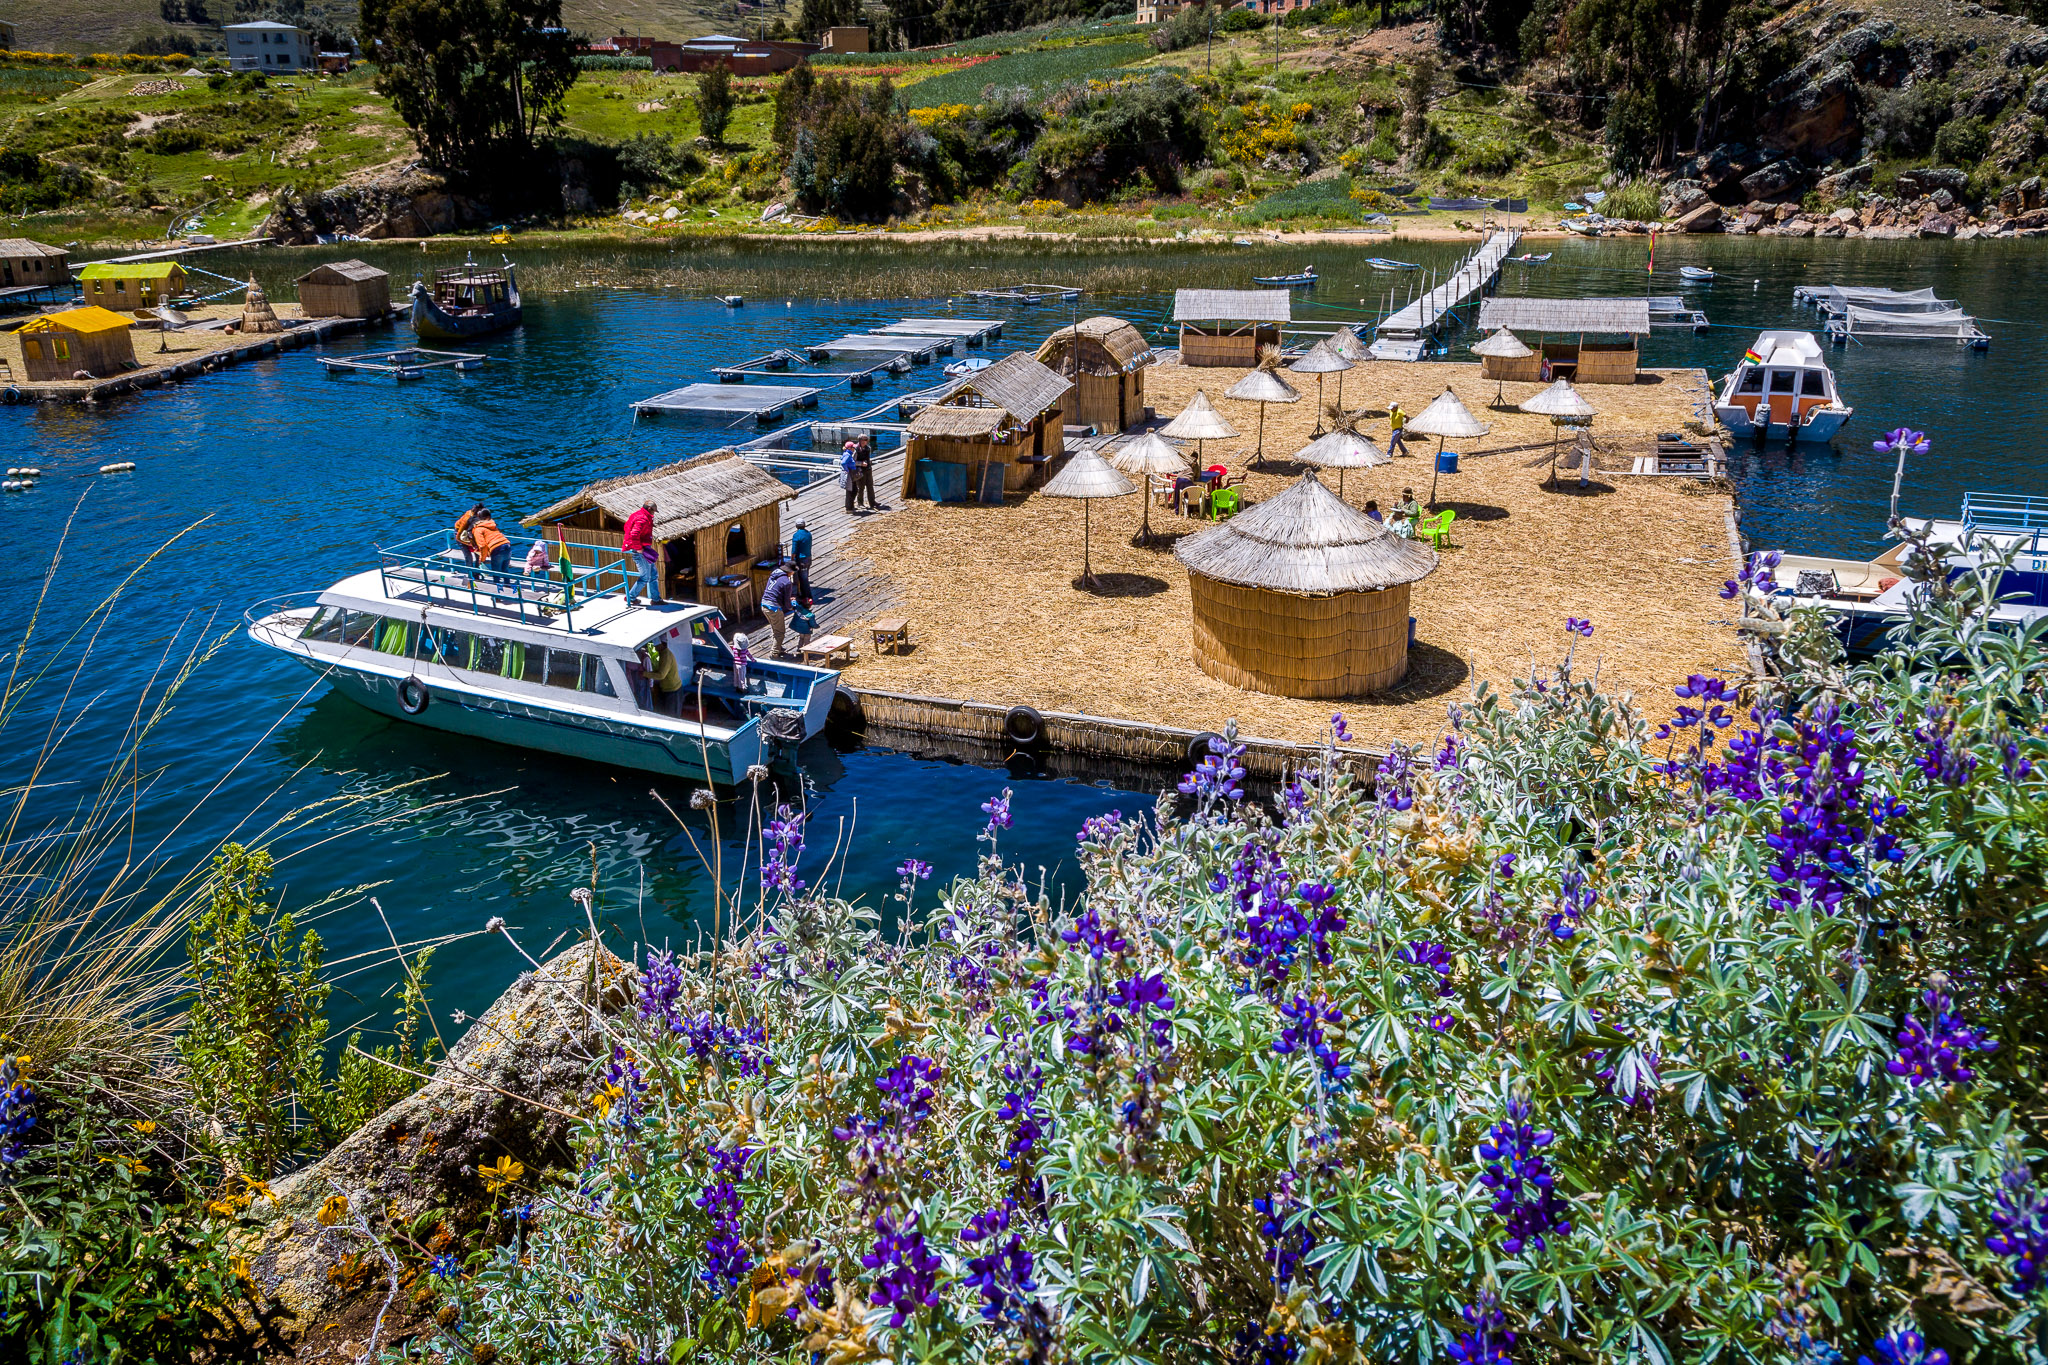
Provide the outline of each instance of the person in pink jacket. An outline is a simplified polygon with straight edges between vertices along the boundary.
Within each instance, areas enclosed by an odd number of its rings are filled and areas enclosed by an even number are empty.
[[[655,544],[653,535],[655,502],[650,498],[628,517],[623,527],[623,548],[635,569],[635,578],[628,585],[627,604],[634,605],[641,587],[645,588],[650,605],[662,604],[663,600],[660,589],[660,548]]]

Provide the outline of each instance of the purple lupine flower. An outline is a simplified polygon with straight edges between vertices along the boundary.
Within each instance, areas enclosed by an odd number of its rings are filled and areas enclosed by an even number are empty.
[[[1589,620],[1578,618],[1568,617],[1565,624],[1566,631],[1579,638],[1589,638],[1593,632],[1593,627]]]
[[[1107,955],[1120,955],[1130,951],[1129,943],[1114,920],[1104,922],[1097,909],[1091,907],[1078,917],[1074,925],[1059,932],[1063,942],[1083,948],[1091,958],[1099,961]]]
[[[1703,747],[1714,743],[1713,730],[1726,728],[1735,719],[1725,708],[1736,700],[1738,690],[1723,679],[1694,674],[1673,690],[1680,703],[1672,720],[1660,726],[1655,737],[1661,739],[1671,739],[1677,730],[1697,727],[1701,731],[1697,743]],[[1688,700],[1698,704],[1687,706]]]
[[[1181,794],[1195,796],[1201,809],[1206,811],[1217,802],[1239,802],[1245,797],[1241,783],[1248,773],[1241,760],[1247,746],[1234,742],[1235,726],[1231,724],[1228,738],[1211,738],[1208,742],[1209,753],[1178,783],[1177,789]]]
[[[1375,788],[1380,804],[1390,811],[1403,812],[1413,808],[1413,750],[1397,742],[1392,744],[1376,771]]]
[[[1940,786],[1961,787],[1967,783],[1978,765],[1978,758],[1964,745],[1955,744],[1958,717],[1951,708],[1937,702],[1926,705],[1924,713],[1926,724],[1914,728],[1913,736],[1924,746],[1915,759],[1916,765],[1929,783]]]
[[[716,1294],[729,1294],[750,1278],[753,1265],[752,1254],[739,1235],[744,1204],[732,1180],[742,1175],[747,1162],[755,1150],[736,1145],[728,1149],[712,1144],[706,1148],[712,1167],[712,1178],[693,1203],[711,1219],[712,1229],[706,1244],[707,1264],[699,1276]]]
[[[913,858],[906,860],[896,868],[896,875],[907,884],[912,881],[929,879],[933,870],[932,865]]]
[[[1500,855],[1495,867],[1495,875],[1502,880],[1510,879],[1514,876],[1515,868],[1516,854],[1511,852]]]
[[[1561,941],[1572,939],[1576,931],[1576,926],[1597,901],[1599,892],[1590,886],[1584,873],[1576,869],[1569,869],[1562,874],[1553,912],[1548,917],[1548,926],[1552,936]]]
[[[1739,572],[1737,578],[1726,581],[1719,594],[1724,600],[1735,601],[1751,590],[1762,596],[1769,596],[1778,590],[1775,571],[1782,561],[1782,552],[1770,551],[1752,555]]]
[[[1967,1023],[1954,1009],[1946,991],[1931,987],[1922,995],[1933,1021],[1925,1026],[1909,1013],[1897,1035],[1899,1046],[1897,1055],[1885,1065],[1888,1073],[1905,1078],[1910,1087],[1935,1082],[1943,1084],[1968,1084],[1976,1074],[1966,1063],[1971,1053],[1996,1051],[1998,1044],[1985,1038],[1983,1031]]]
[[[981,1255],[968,1258],[965,1282],[982,1298],[981,1316],[988,1322],[1016,1318],[1019,1303],[1038,1288],[1033,1278],[1034,1259],[1019,1233],[1010,1232],[1014,1201],[1006,1199],[1003,1203],[976,1215],[960,1232],[960,1241],[973,1248],[988,1243]]]
[[[806,889],[806,883],[794,875],[804,844],[804,824],[808,813],[798,812],[785,803],[777,806],[774,817],[765,830],[767,845],[761,868],[761,880],[764,891],[776,891],[788,896],[796,896]]]
[[[1012,825],[1011,803],[1012,799],[1012,788],[1005,787],[1000,794],[983,803],[981,809],[989,817],[980,837],[993,842],[999,831],[1010,829]]]
[[[1924,434],[1903,426],[1895,429],[1873,442],[1873,450],[1880,453],[1891,453],[1903,450],[1917,454],[1925,454],[1929,449],[1931,444]]]
[[[447,1253],[441,1253],[433,1258],[429,1266],[429,1273],[437,1278],[444,1279],[455,1278],[460,1272],[460,1263],[454,1255]]]
[[[1107,846],[1121,830],[1122,818],[1120,809],[1104,814],[1090,817],[1084,821],[1077,835],[1077,842],[1084,846]]]
[[[1313,999],[1298,993],[1290,1000],[1278,1005],[1279,1012],[1288,1022],[1271,1045],[1275,1053],[1286,1056],[1304,1048],[1315,1058],[1321,1084],[1327,1089],[1341,1088],[1349,1079],[1351,1069],[1334,1046],[1326,1040],[1324,1024],[1341,1024],[1344,1016],[1341,1009],[1329,1003],[1327,996],[1319,993]]]
[[[906,1134],[913,1132],[930,1114],[930,1102],[936,1093],[936,1084],[941,1079],[942,1069],[937,1061],[906,1053],[875,1085],[883,1097],[880,1107],[883,1114],[900,1131]]]
[[[877,1273],[871,1301],[877,1306],[890,1310],[889,1326],[898,1329],[923,1309],[939,1303],[938,1274],[944,1262],[928,1249],[920,1224],[920,1215],[914,1209],[895,1219],[887,1211],[877,1216],[874,1226],[878,1235],[871,1251],[860,1259],[864,1267]]]
[[[683,983],[683,968],[670,951],[658,951],[650,954],[638,982],[638,1012],[642,1021],[656,1022],[663,1031],[675,1033],[683,1031],[679,1003]]]
[[[1510,1352],[1516,1341],[1516,1334],[1505,1326],[1506,1319],[1495,1294],[1482,1290],[1471,1304],[1463,1306],[1460,1311],[1467,1329],[1458,1334],[1446,1352],[1459,1365],[1510,1365],[1512,1358]]]
[[[1533,1110],[1528,1101],[1518,1098],[1508,1100],[1505,1120],[1496,1123],[1477,1151],[1488,1164],[1480,1182],[1494,1193],[1493,1211],[1504,1219],[1506,1235],[1499,1244],[1506,1255],[1519,1255],[1525,1246],[1541,1252],[1546,1246],[1546,1237],[1570,1234],[1569,1207],[1554,1190],[1554,1178],[1541,1151],[1554,1141],[1551,1130],[1537,1130],[1528,1121]]]
[[[1621,1099],[1624,1104],[1634,1108],[1649,1109],[1654,1107],[1657,1091],[1661,1084],[1659,1073],[1661,1058],[1657,1053],[1640,1053],[1637,1060],[1640,1067],[1648,1075],[1638,1075],[1633,1078],[1633,1090],[1623,1095],[1619,1089],[1621,1081],[1617,1068],[1612,1065],[1602,1065],[1596,1074],[1607,1093]],[[1588,1054],[1588,1060],[1596,1064],[1604,1063],[1607,1053],[1603,1050],[1596,1050]]]
[[[2029,779],[2034,773],[2034,766],[2031,760],[2023,755],[2020,743],[2009,735],[2005,735],[1999,742],[2002,772],[2009,783]]]
[[[1949,1365],[1949,1355],[1941,1348],[1930,1348],[1922,1334],[1910,1328],[1895,1328],[1875,1343],[1876,1361],[1867,1355],[1858,1357],[1858,1365]]]
[[[640,1114],[641,1097],[648,1088],[634,1056],[621,1045],[615,1044],[605,1074],[607,1093],[613,1096],[605,1114],[606,1120],[629,1130],[636,1125]]]
[[[1252,1200],[1253,1210],[1263,1216],[1259,1230],[1260,1240],[1266,1244],[1264,1257],[1271,1269],[1271,1280],[1282,1298],[1303,1258],[1313,1251],[1316,1241],[1305,1217],[1296,1221],[1292,1229],[1287,1225],[1301,1207],[1301,1202],[1292,1189],[1297,1179],[1292,1171],[1282,1172],[1278,1189]]]
[[[1335,740],[1340,743],[1349,743],[1353,738],[1347,722],[1342,712],[1331,714],[1330,722]]]
[[[1154,1042],[1163,1046],[1170,1040],[1172,1022],[1170,1016],[1176,1003],[1165,984],[1163,972],[1148,976],[1140,975],[1115,983],[1111,990],[1110,1007],[1129,1015],[1132,1023],[1144,1022],[1148,1011],[1157,1011],[1161,1017],[1150,1020],[1148,1027]],[[1123,1027],[1122,1016],[1113,1012],[1108,1019],[1108,1026],[1113,1032]]]
[[[1427,967],[1438,975],[1437,992],[1439,996],[1449,996],[1455,993],[1449,981],[1453,963],[1448,949],[1440,943],[1420,939],[1409,942],[1398,953],[1399,960],[1413,965]]]
[[[2048,1195],[2023,1164],[2015,1161],[2006,1168],[1994,1193],[1989,1219],[1998,1231],[1986,1238],[1986,1249],[2006,1260],[2010,1278],[2009,1290],[2018,1297],[2032,1297],[2048,1276]]]
[[[1017,1161],[1029,1158],[1035,1151],[1038,1141],[1051,1130],[1051,1118],[1037,1101],[1043,1087],[1042,1069],[1034,1062],[1027,1067],[1021,1061],[1005,1064],[1002,1075],[1014,1087],[1005,1093],[997,1114],[999,1121],[1015,1124],[1005,1145],[1005,1155],[997,1161],[1000,1169],[1010,1170]]]
[[[36,1121],[36,1095],[32,1087],[21,1077],[17,1057],[10,1055],[0,1061],[0,1168],[11,1167],[26,1155],[26,1140]]]
[[[1463,742],[1454,731],[1446,731],[1441,744],[1435,755],[1434,764],[1437,771],[1441,772],[1454,769],[1459,765],[1464,746]]]

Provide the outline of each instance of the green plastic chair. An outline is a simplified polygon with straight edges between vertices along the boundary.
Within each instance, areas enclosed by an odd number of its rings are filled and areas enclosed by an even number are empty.
[[[1455,510],[1447,508],[1435,516],[1419,518],[1415,526],[1415,538],[1429,540],[1436,549],[1444,549],[1449,536],[1451,524],[1455,518]]]
[[[1241,500],[1241,490],[1234,488],[1217,488],[1211,492],[1209,500],[1209,519],[1213,521],[1222,516],[1234,515],[1240,510]]]

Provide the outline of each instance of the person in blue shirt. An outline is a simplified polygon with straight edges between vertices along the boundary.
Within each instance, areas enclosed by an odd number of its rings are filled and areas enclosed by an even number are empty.
[[[807,603],[811,597],[808,575],[812,557],[812,533],[808,530],[806,520],[799,519],[790,538],[790,559],[793,563],[799,597]]]
[[[798,606],[798,592],[790,561],[784,560],[771,574],[764,589],[760,605],[772,628],[775,655],[780,658],[786,654],[784,643],[788,617]],[[800,650],[810,640],[810,631],[799,629],[797,642]]]

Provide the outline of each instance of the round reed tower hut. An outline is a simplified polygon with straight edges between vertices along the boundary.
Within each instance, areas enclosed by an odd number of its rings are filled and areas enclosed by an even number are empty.
[[[1206,674],[1240,688],[1303,698],[1343,698],[1385,690],[1404,679],[1408,665],[1410,585],[1436,568],[1437,555],[1418,541],[1404,539],[1345,504],[1310,472],[1285,492],[1218,526],[1182,540],[1174,550],[1191,575],[1194,659]]]

